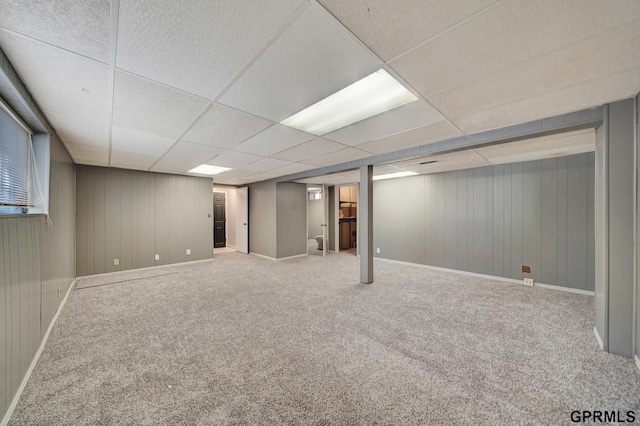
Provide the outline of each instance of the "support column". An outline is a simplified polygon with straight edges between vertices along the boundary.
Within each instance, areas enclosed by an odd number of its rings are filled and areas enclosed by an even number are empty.
[[[596,333],[604,350],[617,355],[633,357],[635,311],[636,307],[634,297],[636,259],[635,254],[635,225],[637,212],[636,197],[636,182],[638,170],[636,159],[636,104],[635,99],[629,99],[606,105],[604,111],[604,122],[601,128],[597,129],[596,148],[596,295]]]
[[[358,199],[359,214],[358,219],[358,245],[360,256],[360,281],[364,284],[369,284],[373,282],[373,195],[373,165],[360,167],[360,181]]]

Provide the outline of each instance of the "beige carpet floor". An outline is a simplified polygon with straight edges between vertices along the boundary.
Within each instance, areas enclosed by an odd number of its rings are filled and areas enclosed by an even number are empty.
[[[198,425],[239,424],[399,425],[404,424],[570,424],[573,410],[640,410],[640,373],[632,361],[600,352],[593,335],[594,297],[495,281],[377,261],[375,284],[366,286],[358,284],[358,257],[346,254],[312,256],[277,262],[237,253],[224,253],[211,261],[81,279],[70,295],[10,422],[14,425],[117,424],[194,424]]]

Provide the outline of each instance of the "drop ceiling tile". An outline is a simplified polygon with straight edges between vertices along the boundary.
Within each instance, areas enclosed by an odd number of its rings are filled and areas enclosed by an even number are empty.
[[[358,145],[370,141],[382,138],[438,122],[445,118],[439,112],[430,105],[424,101],[418,100],[369,118],[325,135],[322,137],[348,145]]]
[[[2,30],[0,30],[0,45],[27,88],[36,100],[41,109],[71,115],[81,119],[88,119],[104,123],[108,122],[108,67],[101,63],[55,47]]]
[[[182,173],[206,162],[222,152],[222,150],[214,147],[192,143],[184,141],[180,141],[167,152],[157,163],[153,170],[160,171],[177,172]]]
[[[318,137],[317,138],[281,152],[272,156],[276,158],[295,162],[302,161],[313,158],[345,148],[345,146],[341,144]]]
[[[104,147],[109,147],[109,125],[105,122],[103,123],[86,119],[80,119],[74,116],[58,113],[53,111],[43,110],[43,112],[58,135],[64,142]]]
[[[421,174],[425,174],[438,173],[447,171],[467,169],[487,166],[491,164],[484,158],[472,150],[463,151],[409,160],[392,164],[395,166],[404,170],[412,171]],[[428,164],[419,164],[428,161],[436,161],[436,163]]]
[[[269,156],[315,138],[316,136],[279,124],[274,125],[264,130],[235,147],[233,151],[237,151],[264,156]]]
[[[68,0],[63,2],[46,0],[30,0],[28,1],[2,1],[0,17],[0,27],[91,58],[106,63],[108,62],[110,27],[110,2],[102,0]]]
[[[189,142],[181,140],[174,146],[169,151],[165,156],[165,158],[178,161],[182,161],[193,162],[198,164],[202,164],[223,152],[223,150],[218,148]]]
[[[255,171],[239,169],[235,169],[227,172],[221,173],[217,175],[214,175],[214,181],[218,182],[230,180],[247,177],[256,174]]]
[[[247,70],[220,98],[219,102],[278,122],[292,114],[324,98],[381,68],[381,62],[355,41],[340,24],[318,5],[312,3],[296,20]]]
[[[275,169],[274,172],[282,173],[280,175],[285,175],[297,173],[305,171],[316,168],[316,166],[302,163],[294,163]]]
[[[108,166],[109,151],[108,147],[101,147],[70,143],[65,143],[66,146],[75,162],[81,164],[99,165]]]
[[[280,176],[278,173],[270,172],[264,172],[257,174],[253,175],[246,178],[238,178],[247,182],[259,182],[267,180],[273,179]]]
[[[595,150],[595,129],[585,129],[582,130],[507,143],[494,145],[475,149],[473,150],[493,164],[503,164],[536,160],[576,154],[587,152],[591,152]]]
[[[265,158],[250,164],[243,167],[244,170],[251,170],[257,173],[266,172],[281,167],[291,164],[291,162],[277,159],[269,158]]]
[[[617,72],[640,67],[640,27],[640,20],[636,20],[603,34],[517,64],[486,76],[466,85],[428,98],[440,111],[453,120],[466,115],[566,87]]]
[[[478,133],[484,131],[550,117],[582,109],[586,109],[600,106],[605,103],[632,97],[640,91],[640,69],[633,69],[589,81],[508,104],[502,105],[465,116],[455,120],[456,125],[467,134]]]
[[[202,111],[208,103],[206,100],[153,82],[121,71],[116,71],[114,94],[113,124],[119,126],[173,138],[179,138],[188,127]]]
[[[374,154],[355,148],[350,147],[305,160],[306,163],[321,167],[337,164],[360,159],[372,156]]]
[[[254,162],[265,157],[231,151],[227,151],[207,162],[207,164],[223,167],[234,168],[239,168],[246,165]]]
[[[238,110],[220,104],[214,103],[202,116],[185,135],[183,139],[189,141],[213,146],[226,149],[233,147],[273,124],[272,122]]]
[[[117,53],[117,67],[206,98],[211,100],[285,23],[290,15],[300,4],[301,0],[277,0],[266,2],[258,2],[254,0],[229,0],[186,2],[148,0],[144,1],[122,1],[120,7]]]
[[[111,157],[111,167],[139,170],[147,170],[158,160],[159,156],[152,156],[136,153],[112,150]]]
[[[461,136],[461,132],[454,126],[446,120],[412,130],[358,145],[354,147],[377,154],[381,154],[430,143],[454,137]]]
[[[319,2],[380,57],[386,61],[433,36],[495,2],[497,0],[469,0],[462,2],[456,2],[454,7],[450,0],[422,1],[403,0],[390,2],[372,2],[368,0],[345,1],[337,0],[319,0]]]
[[[503,3],[392,62],[391,67],[425,97],[471,82],[491,72],[550,51],[640,17],[640,2],[633,0],[621,0],[614,5],[598,0],[585,0],[578,3],[570,3],[547,0],[533,2],[526,0],[515,0]]]
[[[150,168],[150,171],[157,172],[177,174],[182,174],[186,172],[194,167],[194,165],[188,162],[176,160],[172,160],[163,158]]]
[[[171,138],[167,138],[153,134],[142,132],[135,130],[116,126],[112,126],[112,149],[120,151],[124,153],[131,153],[140,154],[157,158],[163,154],[175,143],[175,139]]]

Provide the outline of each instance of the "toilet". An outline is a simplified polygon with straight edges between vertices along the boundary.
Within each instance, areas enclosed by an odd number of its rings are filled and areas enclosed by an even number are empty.
[[[318,244],[318,250],[323,250],[323,235],[319,235],[315,237],[315,238]]]

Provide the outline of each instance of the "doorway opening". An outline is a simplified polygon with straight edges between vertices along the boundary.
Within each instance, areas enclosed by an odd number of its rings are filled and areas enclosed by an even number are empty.
[[[226,227],[226,194],[221,192],[213,192],[214,206],[214,230],[213,234],[214,244],[214,249],[226,247],[227,238]]]
[[[307,187],[307,255],[317,255],[322,256],[326,255],[329,237],[326,230],[327,216],[327,199],[326,186],[310,184]]]
[[[357,222],[358,214],[358,184],[338,186],[338,198],[337,202],[338,212],[338,235],[339,251],[357,255],[357,243],[358,239],[357,232],[358,226]]]
[[[240,188],[214,184],[213,193],[213,249],[214,255],[229,252],[237,251],[243,253],[248,253],[248,188],[244,187]]]

